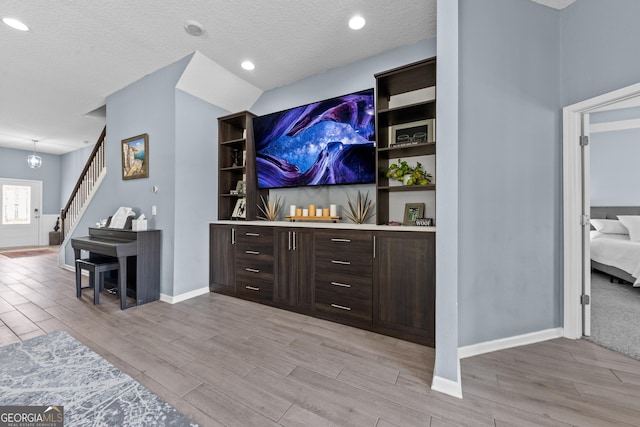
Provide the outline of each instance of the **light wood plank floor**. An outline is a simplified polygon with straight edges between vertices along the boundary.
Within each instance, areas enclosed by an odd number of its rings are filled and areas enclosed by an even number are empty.
[[[463,401],[430,390],[434,353],[433,349],[368,332],[211,293],[174,305],[158,302],[121,311],[114,297],[103,293],[100,306],[93,306],[91,292],[76,300],[73,274],[57,267],[52,255],[14,259],[0,255],[0,346],[56,330],[65,330],[203,426],[428,426],[566,426],[601,426],[640,425],[640,363],[582,340],[575,341],[560,339],[462,360]]]

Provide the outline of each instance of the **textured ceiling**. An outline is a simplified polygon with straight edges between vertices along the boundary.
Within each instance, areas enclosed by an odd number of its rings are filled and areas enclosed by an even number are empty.
[[[143,77],[197,50],[213,61],[259,89],[268,90],[374,55],[436,35],[436,0],[275,0],[271,1],[231,0],[109,0],[98,2],[83,0],[1,0],[0,16],[20,19],[31,28],[30,32],[19,32],[0,23],[0,146],[29,150],[33,147],[32,139],[38,139],[38,151],[59,154],[71,151],[95,142],[105,122],[103,105],[107,96]],[[184,31],[183,25],[186,20],[195,20],[202,24],[205,33],[195,38]],[[357,12],[366,18],[368,24],[360,31],[349,30],[347,20]],[[241,69],[240,62],[250,58],[257,66],[251,72]]]

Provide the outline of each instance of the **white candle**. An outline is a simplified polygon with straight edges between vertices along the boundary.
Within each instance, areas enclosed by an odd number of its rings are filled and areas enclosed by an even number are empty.
[[[322,208],[318,208],[320,207],[316,208],[316,215],[317,217],[321,217],[323,216],[323,212]]]
[[[305,209],[304,207],[302,216],[309,216],[309,211],[306,207]]]
[[[330,216],[337,216],[337,205],[333,204],[331,204],[330,207]]]
[[[296,214],[296,205],[290,205],[290,216],[295,216]]]

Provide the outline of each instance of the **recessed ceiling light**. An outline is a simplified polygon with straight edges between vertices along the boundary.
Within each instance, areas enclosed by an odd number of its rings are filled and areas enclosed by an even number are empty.
[[[2,21],[7,25],[17,30],[24,31],[29,31],[29,27],[20,21],[16,19],[12,18],[3,18]]]
[[[198,22],[194,20],[187,20],[184,24],[184,28],[187,33],[194,36],[198,36],[202,35],[203,31],[203,29],[202,25]]]
[[[255,65],[250,61],[247,60],[247,61],[242,62],[241,67],[246,70],[253,70],[255,69]]]
[[[358,30],[364,27],[366,22],[364,18],[361,16],[353,16],[349,21],[349,26],[351,29]]]

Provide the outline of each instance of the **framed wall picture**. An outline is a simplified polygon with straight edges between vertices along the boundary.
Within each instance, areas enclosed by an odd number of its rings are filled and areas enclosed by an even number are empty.
[[[234,218],[245,219],[246,217],[246,198],[239,198],[237,201],[231,217]]]
[[[389,127],[389,142],[390,146],[399,145],[416,144],[423,143],[434,142],[435,119],[431,119],[394,125]]]
[[[149,178],[149,163],[148,140],[148,134],[145,133],[134,137],[122,140],[122,179],[125,180],[144,178]]]
[[[405,206],[403,225],[416,225],[416,220],[424,217],[425,205],[424,203],[406,203]]]

